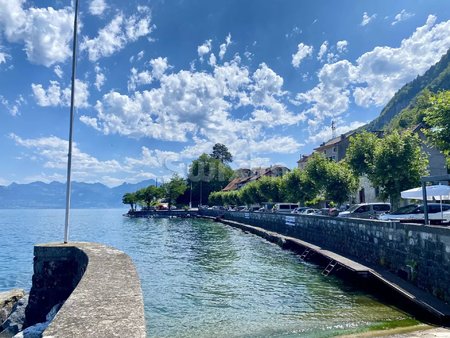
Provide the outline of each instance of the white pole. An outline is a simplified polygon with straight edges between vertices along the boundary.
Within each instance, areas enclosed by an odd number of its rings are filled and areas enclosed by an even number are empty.
[[[77,36],[78,5],[78,0],[75,0],[74,26],[73,39],[72,71],[71,88],[71,99],[70,114],[69,137],[69,142],[68,159],[67,172],[66,195],[66,201],[65,224],[64,239],[64,243],[68,243],[68,241],[70,210],[71,184],[71,176],[72,154],[73,132],[74,108],[75,85],[76,69],[76,58]]]

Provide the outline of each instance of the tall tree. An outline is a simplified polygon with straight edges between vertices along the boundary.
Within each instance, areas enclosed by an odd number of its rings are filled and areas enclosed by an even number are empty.
[[[297,168],[283,176],[282,183],[283,190],[285,191],[286,199],[289,202],[299,202],[302,206],[308,201],[313,200],[317,195],[318,190],[316,184],[309,178],[304,170],[300,170]]]
[[[228,149],[225,145],[220,143],[216,143],[213,147],[213,151],[210,156],[215,159],[219,160],[223,163],[228,163],[232,162],[233,159],[231,154]]]
[[[199,201],[200,204],[208,200],[208,197],[211,192],[222,190],[228,183],[233,175],[233,170],[228,165],[223,163],[219,160],[212,157],[206,154],[202,154],[199,158],[193,161],[189,168],[188,183],[192,182],[193,192],[193,201]]]
[[[284,193],[282,189],[281,178],[279,177],[273,178],[275,177],[271,177],[263,176],[258,181],[258,187],[260,194],[264,200],[264,201],[269,202],[278,202],[283,201]]]
[[[164,194],[164,198],[167,200],[169,209],[170,210],[172,204],[176,202],[176,199],[180,196],[186,191],[187,187],[186,181],[181,177],[176,174],[174,174],[169,182],[165,183],[161,186],[163,190]]]
[[[137,193],[126,193],[123,195],[122,202],[124,204],[129,204],[131,209],[131,211],[135,211],[135,207],[138,200],[136,194]]]
[[[345,160],[349,165],[352,170],[359,176],[365,174],[369,174],[373,168],[375,149],[381,141],[375,134],[364,131],[363,132],[351,137],[349,141],[349,145],[347,149],[346,154]]]
[[[420,184],[420,176],[425,175],[428,162],[426,155],[421,150],[419,137],[409,132],[401,134],[395,131],[384,138],[374,150],[374,157],[373,170],[368,176],[373,185],[379,187],[381,197],[390,198],[391,206],[395,210],[398,206],[401,191],[415,187]]]
[[[317,192],[323,196],[327,200],[340,204],[348,200],[350,196],[357,188],[357,179],[348,166],[342,162],[336,162],[328,160],[322,154],[315,153],[308,161],[305,168],[306,175],[310,181],[314,182]]]
[[[149,208],[153,202],[157,199],[162,197],[163,193],[160,187],[157,187],[152,185],[141,189],[136,192],[138,199],[145,203],[146,207]]]
[[[429,128],[424,132],[434,146],[441,150],[447,158],[447,161],[450,165],[450,91],[443,91],[430,97],[430,102],[431,106],[425,112],[425,117],[424,119]]]

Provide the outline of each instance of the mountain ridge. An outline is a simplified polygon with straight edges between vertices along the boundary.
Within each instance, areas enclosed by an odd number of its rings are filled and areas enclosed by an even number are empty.
[[[24,184],[14,182],[6,186],[0,186],[0,209],[16,209],[25,208],[34,209],[41,208],[45,209],[49,208],[53,208],[57,209],[65,207],[66,195],[66,184],[60,182],[54,181],[47,183],[36,181]],[[117,186],[111,188],[99,182],[93,183],[78,182],[76,181],[72,182],[71,203],[71,208],[118,208],[123,207],[122,200],[123,194],[127,192],[133,192],[144,187],[155,184],[155,180],[151,179],[135,183],[129,183],[125,182]]]

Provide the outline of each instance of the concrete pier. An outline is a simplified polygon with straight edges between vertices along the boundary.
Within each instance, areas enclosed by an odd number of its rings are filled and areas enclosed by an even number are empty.
[[[63,303],[58,313],[43,334],[42,338],[99,337],[131,337],[142,338],[146,337],[146,328],[142,293],[139,278],[132,260],[124,253],[116,249],[96,243],[77,242],[66,244],[51,243],[35,246],[35,253],[33,283],[30,293],[30,301],[27,311],[27,326],[44,321],[47,313],[56,304]]]

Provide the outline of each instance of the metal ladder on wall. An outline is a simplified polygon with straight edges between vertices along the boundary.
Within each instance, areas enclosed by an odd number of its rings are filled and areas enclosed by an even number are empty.
[[[309,254],[311,250],[310,248],[306,248],[300,256],[301,259],[304,260],[305,260],[308,255]]]
[[[331,273],[336,266],[337,266],[338,262],[334,260],[331,260],[329,264],[327,266],[322,272],[322,275],[327,276]]]

